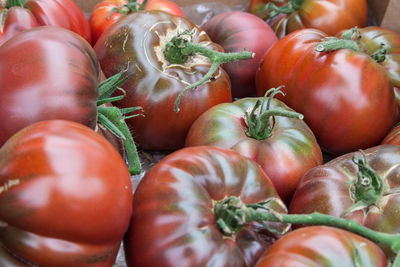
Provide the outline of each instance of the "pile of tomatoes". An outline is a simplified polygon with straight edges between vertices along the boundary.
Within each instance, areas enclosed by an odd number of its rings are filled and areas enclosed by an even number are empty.
[[[4,0],[0,5],[0,266],[113,266],[122,245],[127,266],[214,266],[284,267],[299,266],[400,266],[400,170],[400,35],[390,30],[367,24],[367,0],[250,0],[247,10],[223,12],[212,17],[202,25],[195,25],[175,2],[168,0],[102,0],[87,17],[73,0]],[[144,156],[160,152],[164,157],[143,168]]]

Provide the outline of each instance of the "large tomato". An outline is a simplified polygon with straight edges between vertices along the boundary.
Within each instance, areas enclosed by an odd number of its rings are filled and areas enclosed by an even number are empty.
[[[192,42],[214,50],[221,51],[221,47],[211,41],[205,32],[183,17],[170,15],[160,11],[141,11],[131,14],[114,24],[103,34],[95,45],[95,49],[102,69],[107,77],[124,70],[127,80],[122,86],[127,93],[124,99],[115,103],[118,107],[137,106],[142,106],[144,116],[131,119],[126,121],[133,131],[135,140],[143,149],[162,150],[172,150],[184,146],[184,141],[190,126],[198,116],[211,107],[217,104],[232,101],[229,77],[221,67],[217,69],[212,79],[204,84],[186,92],[181,100],[179,113],[175,112],[174,107],[175,100],[185,87],[200,80],[210,69],[210,61],[202,55],[194,54],[185,64],[171,64],[164,55],[166,45],[174,36],[188,31]]]
[[[92,11],[89,18],[89,23],[91,28],[93,43],[95,43],[103,32],[111,25],[131,12],[141,9],[146,10],[160,10],[171,14],[180,16],[184,16],[183,12],[177,4],[168,0],[148,0],[143,8],[140,6],[143,2],[143,0],[136,1],[128,0],[104,0],[96,5]],[[134,7],[129,9],[129,2]],[[117,8],[119,11],[118,13]]]
[[[62,27],[72,31],[82,36],[91,44],[91,34],[89,24],[83,12],[73,0],[5,0],[0,3],[1,20],[0,45],[17,33],[33,27],[49,25]]]
[[[101,136],[86,126],[71,121],[56,120],[39,122],[23,129],[11,138],[0,150],[0,219],[0,262],[2,266],[72,266],[111,266],[114,262],[124,234],[128,228],[132,210],[132,186],[129,173],[124,161],[115,149]]]
[[[0,114],[0,146],[10,137],[19,130],[37,121],[49,119],[63,119],[75,121],[86,125],[94,129],[97,121],[97,109],[96,102],[98,94],[97,86],[100,75],[100,68],[92,47],[79,36],[67,30],[57,27],[48,26],[34,28],[19,34],[0,47]]]
[[[250,131],[249,127],[257,128],[257,125],[251,125],[247,120],[245,114],[246,112],[250,113],[260,99],[258,98],[244,98],[231,103],[224,103],[211,108],[200,116],[192,125],[186,139],[186,146],[211,145],[235,150],[241,154],[254,160],[259,164],[270,178],[277,190],[281,198],[288,204],[299,181],[305,172],[312,168],[322,164],[322,154],[319,146],[313,134],[305,122],[297,118],[293,118],[282,116],[273,116],[263,119],[269,121],[273,118],[274,122],[265,127],[262,127],[262,135],[269,132],[268,136],[260,136]],[[272,99],[268,111],[281,110],[288,112],[293,111],[282,102],[276,99]]]
[[[224,48],[225,52],[239,52],[245,50],[253,51],[256,55],[253,59],[236,62],[231,62],[224,65],[225,69],[229,75],[231,80],[233,97],[243,97],[255,95],[255,76],[261,59],[264,54],[277,39],[274,33],[268,25],[262,20],[256,16],[246,12],[234,11],[222,13],[213,17],[202,25],[202,29],[208,34],[213,41],[219,44]]]
[[[388,262],[382,250],[374,243],[364,238],[350,232],[335,228],[323,226],[311,226],[298,229],[285,235],[272,245],[260,258],[255,267],[316,267],[330,267],[334,266],[347,267],[361,266],[364,267],[384,267],[388,266]]]
[[[349,153],[334,159],[325,164],[312,169],[304,175],[296,190],[290,205],[290,213],[310,213],[315,211],[339,217],[344,217],[355,220],[367,227],[378,231],[390,233],[400,233],[400,197],[399,193],[400,179],[400,145],[380,145],[366,150],[362,153],[358,152]],[[360,166],[360,160],[364,161],[364,155],[366,166]]]
[[[239,196],[244,203],[257,203],[263,201],[269,202],[265,206],[279,212],[285,212],[285,207],[276,192],[271,182],[257,163],[233,151],[215,147],[202,146],[196,147],[184,148],[169,155],[156,164],[143,178],[134,194],[133,207],[133,215],[130,228],[124,240],[125,252],[128,266],[165,266],[184,267],[199,266],[253,266],[260,255],[274,241],[277,236],[266,230],[259,223],[252,223],[248,225],[229,236],[223,235],[216,223],[219,217],[215,215],[215,205],[230,196]],[[285,225],[265,223],[278,231],[285,229]]]
[[[306,122],[314,133],[320,146],[330,153],[338,155],[377,145],[397,120],[398,110],[392,85],[385,69],[371,58],[368,54],[356,52],[350,49],[339,49],[335,51],[320,52],[315,50],[322,45],[320,41],[336,41],[320,31],[313,29],[304,29],[292,33],[280,40],[268,50],[264,57],[256,77],[256,82],[258,95],[263,95],[268,88],[284,85],[285,96],[276,96],[283,101],[294,110],[303,114]],[[351,44],[358,48],[357,43],[350,40],[340,40]]]
[[[248,11],[266,20],[268,24],[272,27],[279,39],[296,30],[306,28],[313,28],[318,29],[330,35],[335,35],[342,30],[354,27],[365,27],[367,22],[367,0],[251,0],[248,7]],[[272,5],[269,9],[265,9],[267,4]],[[282,12],[277,10],[282,8]]]

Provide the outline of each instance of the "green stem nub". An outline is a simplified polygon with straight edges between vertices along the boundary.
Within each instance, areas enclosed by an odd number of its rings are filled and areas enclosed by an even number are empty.
[[[328,37],[324,38],[316,47],[315,50],[319,52],[329,52],[341,49],[350,49],[356,52],[360,52],[359,45],[359,41],[361,37],[361,35],[358,29],[357,28],[353,28],[343,33],[341,39],[334,37]]]
[[[7,0],[6,4],[6,8],[17,7],[24,7],[24,6],[27,1],[28,0]]]
[[[387,53],[388,53],[389,47],[389,46],[383,43],[382,43],[380,48],[374,52],[371,56],[371,57],[375,62],[380,63],[384,61],[385,61]]]
[[[117,8],[113,8],[108,14],[106,18],[108,20],[112,13],[117,12],[124,15],[124,16],[130,13],[138,12],[139,11],[144,10],[145,5],[147,4],[148,0],[144,0],[143,3],[139,3],[135,0],[129,0],[128,3],[122,6]]]
[[[268,18],[272,19],[274,17],[280,14],[291,14],[298,10],[303,2],[305,1],[303,0],[289,0],[287,4],[280,7],[271,2],[267,3],[264,8],[264,12],[265,11],[269,12]]]
[[[98,120],[98,124],[99,124],[108,130],[113,134],[122,140],[125,149],[129,170],[131,175],[135,175],[141,173],[141,165],[137,150],[128,126],[126,124],[125,119],[126,119],[142,115],[140,114],[136,114],[127,116],[127,114],[141,110],[141,107],[135,107],[122,109],[112,106],[106,106],[103,104],[111,103],[123,99],[126,93],[120,86],[126,81],[126,78],[121,79],[123,72],[123,70],[115,75],[110,77],[99,84],[99,94],[97,102]],[[122,91],[123,95],[113,96],[111,95],[117,90]]]
[[[279,93],[284,94],[281,90],[282,86],[276,88],[272,88],[267,91],[262,100],[258,100],[252,109],[250,115],[246,110],[245,114],[245,118],[247,125],[247,129],[246,134],[250,137],[259,140],[264,140],[268,138],[272,135],[275,125],[275,116],[281,116],[291,118],[303,119],[303,115],[299,113],[293,111],[287,110],[280,108],[270,109],[271,103],[275,95]]]
[[[201,54],[209,59],[211,63],[211,67],[204,77],[197,82],[189,85],[183,89],[176,99],[174,109],[177,114],[179,111],[179,105],[184,93],[191,89],[210,81],[220,65],[224,63],[241,60],[252,59],[256,55],[252,52],[247,51],[232,53],[222,53],[194,43],[192,43],[192,34],[187,30],[174,36],[166,45],[164,52],[165,58],[172,64],[183,64],[187,62],[191,56],[193,56],[197,53]]]

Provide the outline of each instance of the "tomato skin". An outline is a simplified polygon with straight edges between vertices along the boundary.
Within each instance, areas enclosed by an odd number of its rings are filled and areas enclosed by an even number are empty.
[[[122,238],[128,227],[132,209],[132,187],[129,173],[124,161],[111,144],[88,127],[75,122],[59,120],[52,120],[39,122],[23,129],[11,138],[0,150],[0,181],[3,190],[0,196],[0,213],[1,221],[7,223],[0,226],[0,242],[10,258],[37,266],[111,266],[115,260]]]
[[[387,267],[388,263],[384,253],[376,244],[367,239],[347,231],[331,227],[321,226],[311,226],[295,230],[285,235],[271,246],[260,258],[255,267],[290,267],[294,266],[299,267],[315,266],[322,267],[336,266],[347,267],[361,266],[366,267]],[[360,265],[356,265],[355,260],[355,251],[357,250]]]
[[[346,49],[342,49],[332,52],[315,52],[316,45],[328,35],[314,29],[304,29],[295,32],[278,41],[265,55],[256,76],[257,94],[263,96],[267,88],[285,85],[282,91],[286,93],[284,97],[280,95],[276,96],[296,111],[303,114],[305,121],[314,133],[320,146],[331,154],[338,155],[377,145],[398,119],[398,109],[390,79],[383,67],[378,64],[365,54]]]
[[[276,36],[270,27],[262,20],[256,16],[246,12],[234,11],[222,13],[213,17],[208,21],[202,25],[202,29],[208,34],[213,41],[219,44],[223,47],[225,52],[241,52],[245,50],[251,51],[255,53],[255,58],[248,60],[243,60],[239,62],[231,62],[224,64],[224,67],[230,77],[232,86],[232,93],[233,97],[243,97],[255,95],[255,75],[261,59],[263,55],[277,40]]]
[[[118,12],[113,12],[110,14],[113,8],[121,8],[129,2],[126,0],[104,0],[96,5],[93,9],[89,18],[89,24],[92,31],[92,35],[93,43],[95,43],[103,32],[110,26],[120,19],[124,18],[126,15],[122,14]],[[168,13],[173,15],[184,16],[183,12],[177,4],[168,0],[149,0],[143,10],[160,10]],[[138,3],[142,3],[144,1],[137,1]],[[106,17],[109,16],[109,18]]]
[[[253,266],[258,257],[276,238],[256,224],[247,225],[232,238],[223,236],[217,226],[213,210],[214,202],[230,196],[239,196],[244,203],[255,203],[271,198],[271,207],[279,212],[285,212],[285,206],[279,198],[271,182],[259,166],[253,161],[231,150],[214,147],[203,146],[186,148],[176,151],[164,158],[151,169],[140,182],[134,195],[131,227],[124,240],[125,253],[128,266],[173,266],[177,267],[190,266]],[[277,229],[283,226],[278,224]]]
[[[15,34],[23,31],[29,28],[40,26],[58,26],[72,31],[80,35],[90,43],[91,43],[91,34],[89,24],[83,12],[77,4],[72,0],[27,0],[23,7],[12,7],[7,10],[3,4],[0,4],[1,11],[7,11],[4,25],[3,32],[0,32],[0,45],[2,44]]]
[[[350,208],[354,203],[349,190],[350,182],[357,178],[358,167],[352,160],[353,155],[359,158],[362,155],[358,152],[349,153],[336,158],[322,165],[312,169],[304,175],[297,188],[290,205],[290,213],[302,214],[311,213],[315,211],[339,217],[345,217],[354,220],[367,227],[377,231],[392,233],[400,233],[400,198],[397,193],[400,183],[400,164],[400,146],[394,145],[379,145],[363,151],[369,164],[383,180],[384,190],[383,197],[377,201],[376,205],[361,210],[353,211],[344,216],[344,212]]]
[[[173,150],[183,147],[185,138],[190,126],[198,116],[211,107],[217,104],[232,101],[229,77],[223,69],[219,68],[214,76],[215,80],[211,81],[185,93],[179,107],[179,113],[174,112],[174,103],[179,94],[187,85],[198,81],[207,73],[210,67],[209,61],[200,56],[183,65],[179,64],[170,64],[164,57],[163,51],[165,44],[176,34],[185,30],[193,31],[193,42],[215,50],[223,50],[220,46],[211,42],[207,34],[183,17],[173,16],[161,11],[143,11],[130,14],[124,19],[111,26],[100,38],[94,47],[102,69],[107,77],[124,70],[127,80],[122,86],[127,93],[123,100],[115,103],[119,108],[137,106],[142,106],[144,116],[125,120],[133,131],[136,144],[144,149],[153,150]]]
[[[279,7],[287,4],[289,0],[251,0],[248,8],[248,12],[252,13],[265,20],[271,27],[280,39],[290,33],[299,29],[308,28],[318,29],[330,35],[335,35],[342,30],[355,27],[365,27],[367,23],[367,0],[304,0],[301,4],[298,10],[290,14],[280,14],[271,19],[268,19],[270,12],[263,9],[267,3],[272,3]]]
[[[97,86],[100,75],[100,68],[93,49],[86,41],[78,35],[68,30],[52,26],[44,26],[31,29],[19,34],[0,47],[0,109],[2,115],[0,119],[0,147],[12,135],[21,129],[37,121],[49,119],[62,119],[76,121],[94,129],[97,121],[97,108],[96,104],[98,92]]]
[[[192,125],[186,138],[185,146],[192,146],[211,145],[233,150],[243,155],[256,161],[263,169],[272,181],[280,196],[285,203],[289,203],[292,196],[303,174],[312,168],[322,164],[322,152],[313,134],[307,125],[302,120],[278,116],[275,116],[275,126],[272,134],[268,139],[260,140],[250,137],[246,134],[247,126],[244,119],[244,113],[254,106],[258,98],[244,98],[231,103],[225,103],[213,107],[201,115]],[[279,100],[273,99],[271,103],[271,109],[275,109],[279,108],[290,111],[293,111]]]
[[[400,125],[398,124],[397,124],[390,130],[382,141],[381,144],[387,144],[400,145]]]

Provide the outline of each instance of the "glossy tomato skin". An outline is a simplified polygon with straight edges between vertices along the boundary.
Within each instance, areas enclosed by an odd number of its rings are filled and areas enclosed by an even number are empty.
[[[35,122],[50,119],[63,119],[75,121],[94,129],[97,121],[97,110],[96,103],[98,92],[97,86],[100,75],[100,68],[93,49],[85,40],[73,32],[57,27],[45,26],[31,29],[19,34],[0,47],[0,114],[0,146],[17,131]]]
[[[230,62],[223,65],[231,79],[232,93],[232,97],[243,97],[255,95],[255,75],[262,57],[272,44],[277,43],[277,38],[271,28],[262,20],[256,16],[246,12],[236,11],[222,13],[213,17],[201,27],[210,37],[213,41],[219,44],[223,47],[225,52],[241,52],[245,50],[255,52],[254,58],[249,60],[242,60],[239,62]]]
[[[367,23],[367,0],[304,0],[300,5],[299,9],[290,14],[280,14],[273,18],[269,18],[270,12],[264,10],[265,4],[272,3],[279,7],[287,4],[289,0],[251,0],[248,8],[248,12],[252,13],[267,21],[277,35],[279,39],[296,30],[306,28],[313,28],[318,29],[330,35],[335,35],[342,30],[355,27],[365,27]]]
[[[387,144],[400,145],[400,125],[398,124],[397,124],[390,130],[382,141],[381,144]]]
[[[171,15],[160,11],[143,11],[130,14],[124,19],[111,26],[100,38],[96,44],[95,49],[102,69],[107,77],[124,70],[127,80],[122,87],[126,90],[127,94],[123,100],[116,102],[115,106],[122,107],[142,106],[144,116],[125,120],[129,127],[133,130],[135,142],[144,149],[155,150],[173,150],[184,146],[184,141],[190,126],[198,116],[211,107],[217,104],[232,101],[229,78],[223,69],[219,68],[214,75],[215,79],[185,93],[180,104],[180,110],[177,114],[174,110],[174,103],[178,95],[187,85],[198,81],[207,73],[210,67],[209,61],[200,56],[195,56],[188,62],[183,65],[179,64],[170,64],[165,58],[163,52],[166,44],[173,36],[186,30],[192,31],[193,42],[215,50],[222,50],[220,46],[212,42],[206,34],[185,18]]]
[[[111,144],[98,134],[84,125],[69,121],[57,120],[39,122],[23,129],[11,138],[0,150],[0,180],[3,190],[0,196],[0,215],[2,223],[0,227],[0,240],[3,250],[0,254],[6,251],[8,255],[4,260],[10,259],[10,263],[3,266],[13,266],[12,262],[20,262],[19,267],[25,263],[30,266],[110,266],[114,263],[122,238],[128,227],[132,209],[132,186],[129,173],[124,161]]]
[[[315,211],[339,217],[345,217],[356,221],[367,227],[378,231],[390,233],[400,233],[400,197],[397,193],[400,185],[400,146],[394,145],[379,145],[363,151],[369,164],[383,180],[384,191],[383,195],[374,206],[360,210],[344,214],[354,203],[350,191],[351,182],[357,178],[358,166],[352,161],[353,155],[360,159],[363,155],[358,152],[349,153],[334,159],[322,165],[312,169],[303,176],[293,197],[290,207],[290,213],[310,213]]]
[[[5,12],[5,22],[3,30],[0,34],[0,45],[17,33],[21,32],[29,28],[40,26],[56,26],[68,29],[80,35],[90,43],[91,43],[91,34],[89,24],[83,12],[77,4],[72,0],[27,0],[22,7],[12,7],[7,10],[2,2],[0,5],[0,11]]]
[[[246,132],[248,128],[245,121],[245,111],[249,112],[259,98],[244,98],[231,103],[226,103],[215,106],[204,113],[194,122],[190,129],[186,139],[186,146],[194,146],[209,145],[221,147],[234,150],[245,156],[254,160],[259,164],[270,178],[282,199],[288,204],[303,174],[312,168],[322,164],[322,152],[313,134],[304,121],[297,119],[278,116],[275,116],[275,126],[271,136],[263,140],[258,140],[247,135]],[[293,111],[279,100],[273,99],[271,103],[271,109],[275,109],[280,108],[289,111]]]
[[[266,88],[276,87],[282,85],[286,86],[281,90],[287,94],[276,96],[296,111],[304,115],[304,119],[315,135],[320,146],[331,154],[338,155],[377,145],[398,119],[398,109],[390,79],[384,68],[370,58],[367,54],[357,53],[348,49],[342,49],[332,52],[316,52],[315,47],[327,35],[315,29],[304,29],[292,33],[277,42],[265,55],[256,76],[257,93],[260,97],[265,94]]]
[[[311,226],[295,230],[285,235],[271,246],[269,250],[262,255],[255,267],[312,267],[316,266],[321,267],[339,266],[344,267],[352,267],[356,266],[371,267],[387,267],[388,263],[384,253],[376,244],[362,237],[347,231],[331,227],[321,226]],[[356,256],[359,261],[357,266],[355,260]],[[355,257],[355,251],[359,252]]]
[[[89,24],[91,29],[92,35],[93,43],[95,43],[103,32],[111,25],[116,22],[116,21],[125,17],[125,15],[121,13],[114,11],[116,12],[109,13],[115,8],[121,8],[129,2],[126,0],[104,0],[96,5],[92,11],[89,20]],[[143,10],[160,10],[168,13],[173,15],[184,16],[183,12],[177,4],[168,0],[149,0]],[[144,1],[137,1],[138,3],[142,3]]]
[[[243,228],[233,237],[223,236],[217,226],[213,210],[214,203],[230,196],[239,196],[244,203],[255,203],[270,199],[269,206],[279,212],[285,212],[285,206],[279,198],[271,182],[259,166],[253,161],[231,150],[208,146],[181,149],[165,157],[150,170],[141,181],[135,193],[133,203],[133,215],[131,225],[124,241],[126,259],[129,266],[141,267],[148,266],[172,266],[176,267],[191,266],[253,266],[255,262],[263,251],[274,241],[276,237],[264,230],[257,224],[251,224]],[[280,224],[269,224],[277,230],[282,229]]]

